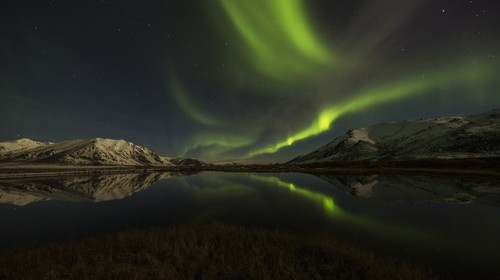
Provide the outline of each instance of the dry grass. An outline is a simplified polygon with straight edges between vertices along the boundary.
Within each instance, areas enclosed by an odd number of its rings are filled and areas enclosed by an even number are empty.
[[[437,278],[429,270],[411,263],[382,258],[356,246],[340,242],[328,236],[314,235],[298,235],[283,231],[214,224],[175,226],[146,230],[130,230],[118,233],[76,241],[67,241],[34,249],[16,249],[0,253],[0,279],[432,279]]]

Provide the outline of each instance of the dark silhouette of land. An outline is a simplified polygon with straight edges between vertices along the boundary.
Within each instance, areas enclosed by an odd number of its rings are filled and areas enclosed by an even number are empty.
[[[184,172],[193,173],[205,171],[230,172],[268,172],[272,173],[283,172],[293,172],[319,174],[379,174],[394,173],[401,174],[458,175],[500,176],[500,158],[489,158],[447,159],[430,159],[399,161],[381,161],[373,162],[369,161],[333,162],[319,162],[303,164],[276,163],[270,164],[209,164],[201,166],[129,166],[107,165],[88,165],[72,166],[40,164],[33,163],[24,165],[0,165],[0,178],[13,177],[29,177],[74,175],[105,174],[140,172]]]

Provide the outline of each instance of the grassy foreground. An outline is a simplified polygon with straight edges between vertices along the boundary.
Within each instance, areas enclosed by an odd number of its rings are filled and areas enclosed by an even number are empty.
[[[379,257],[370,252],[349,244],[342,243],[330,237],[318,235],[298,235],[283,231],[214,224],[213,225],[175,226],[145,230],[132,230],[76,241],[69,241],[48,245],[35,249],[16,249],[0,253],[0,279],[433,279],[437,278],[429,270],[409,263]]]

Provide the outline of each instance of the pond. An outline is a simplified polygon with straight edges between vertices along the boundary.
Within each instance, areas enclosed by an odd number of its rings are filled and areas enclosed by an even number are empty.
[[[199,224],[215,222],[284,229],[299,233],[304,232],[322,233],[365,246],[383,255],[411,259],[457,276],[499,276],[500,244],[500,183],[498,179],[474,177],[443,177],[384,175],[316,175],[293,173],[231,173],[204,172],[196,174],[166,173],[142,173],[31,179],[1,179],[0,184],[0,219],[2,223],[0,234],[0,248],[37,245],[50,241],[81,237],[131,228],[145,228],[175,224]]]

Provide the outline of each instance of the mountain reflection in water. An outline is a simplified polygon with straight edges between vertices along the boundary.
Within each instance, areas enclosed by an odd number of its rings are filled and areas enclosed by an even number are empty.
[[[373,198],[388,201],[396,201],[412,203],[421,202],[430,202],[454,204],[480,203],[493,204],[500,204],[500,178],[471,177],[449,176],[451,177],[388,175],[380,175],[376,174],[360,176],[343,176],[326,174],[318,176],[329,182],[333,185],[353,195],[368,198]]]
[[[338,189],[355,196],[390,201],[397,201],[411,203],[429,202],[455,204],[479,203],[494,204],[500,204],[500,179],[477,177],[462,177],[458,176],[444,177],[389,175],[372,174],[368,175],[355,175],[322,174],[317,176],[328,182]],[[16,178],[0,180],[0,204],[10,204],[21,206],[35,202],[49,200],[72,201],[93,201],[97,202],[122,199],[149,188],[158,181],[176,176],[193,175],[179,172],[148,173],[104,174],[89,176],[72,176],[41,178]],[[286,182],[275,176],[252,174],[248,177],[253,183],[241,186],[242,182],[233,182],[209,172],[210,176],[205,176],[204,183],[218,188],[211,190],[226,191],[249,188],[255,183],[264,184],[287,189],[292,192],[317,203],[323,208],[327,214],[333,214],[335,207],[333,198],[318,192],[314,192],[303,186],[298,187],[292,182]]]
[[[126,174],[109,174],[89,176],[69,176],[50,178],[22,178],[6,179],[0,180],[0,203],[11,204],[21,206],[40,201],[50,200],[73,201],[93,201],[98,202],[125,198],[150,187],[159,180],[169,178],[180,174],[172,173],[128,173]]]

